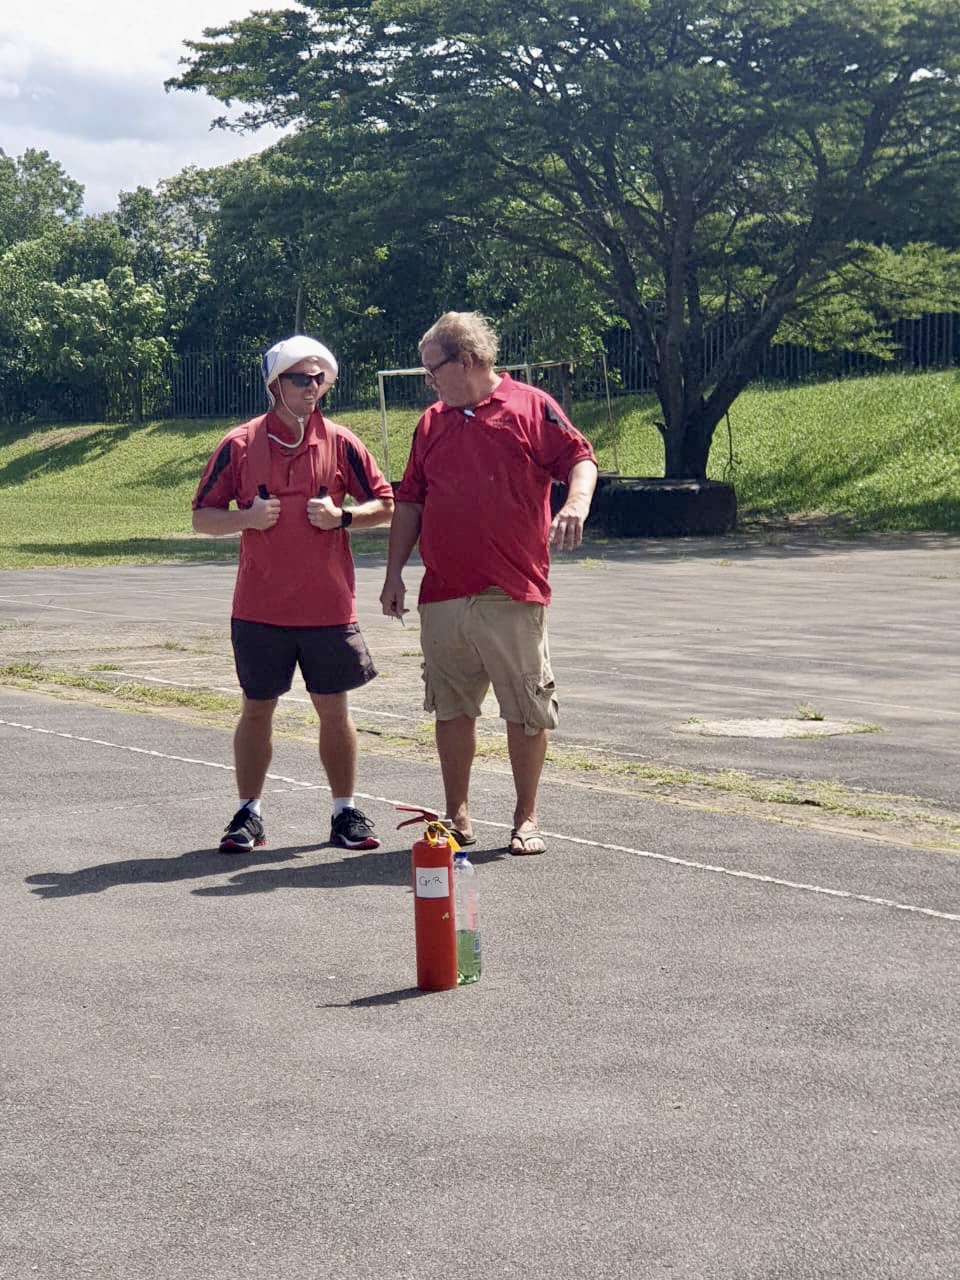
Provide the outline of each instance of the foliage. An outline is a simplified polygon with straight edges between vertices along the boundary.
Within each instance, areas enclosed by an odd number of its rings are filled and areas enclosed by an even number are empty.
[[[16,160],[0,150],[0,249],[20,241],[37,238],[79,216],[82,208],[83,190],[81,185],[68,177],[59,162],[53,160],[46,151],[28,149]]]
[[[800,309],[784,318],[775,335],[778,342],[808,345],[822,351],[854,351],[888,360],[894,357],[898,349],[890,327],[895,319],[916,319],[930,311],[948,312],[956,309],[958,255],[933,245],[909,243],[896,252],[890,246],[861,243],[850,246],[856,256],[825,278],[818,304]]]
[[[624,317],[657,383],[668,475],[703,475],[714,429],[755,374],[763,353],[785,325],[853,333],[854,341],[881,350],[883,325],[923,251],[885,252],[887,287],[876,304],[876,256],[863,245],[887,219],[897,220],[898,187],[920,198],[930,172],[957,162],[960,133],[960,35],[953,0],[827,0],[813,7],[805,0],[656,0],[581,0],[574,11],[557,0],[384,0],[370,4],[307,0],[296,10],[253,15],[189,44],[193,59],[174,85],[246,104],[239,127],[279,123],[321,129],[394,184],[394,198],[414,199],[421,222],[457,226],[475,243],[488,235],[534,256],[569,263]],[[929,308],[960,305],[956,257],[944,255]],[[733,316],[743,323],[740,336],[702,369],[705,344],[714,322]],[[861,277],[866,290],[849,313],[846,300]]]
[[[476,252],[476,264],[468,274],[467,284],[474,307],[495,317],[498,330],[508,338],[523,337],[525,358],[533,361],[583,357],[602,350],[602,335],[617,324],[618,319],[594,284],[571,262],[548,258],[539,260],[517,254],[514,246],[495,237],[479,241]]]
[[[9,417],[19,416],[27,405],[51,405],[63,396],[87,394],[97,414],[120,413],[138,415],[141,381],[155,373],[168,348],[162,334],[166,314],[158,293],[151,285],[138,285],[129,262],[129,250],[113,216],[80,217],[82,191],[45,152],[28,151],[16,162],[0,154],[0,237],[7,242],[0,252],[0,371],[4,376],[4,410]]]
[[[64,284],[46,281],[37,290],[37,312],[29,321],[26,331],[36,364],[69,377],[73,382],[94,387],[102,394],[104,413],[117,406],[132,411],[135,422],[140,420],[139,388],[142,378],[158,370],[169,345],[159,333],[163,315],[163,302],[153,285],[137,285],[130,267],[115,267],[103,278]]]
[[[28,150],[16,160],[0,152],[0,411],[5,417],[15,416],[25,400],[31,399],[40,370],[33,369],[25,352],[27,328],[33,313],[37,291],[45,282],[61,278],[63,266],[71,257],[77,261],[84,252],[80,239],[71,234],[80,213],[83,191],[46,152]]]
[[[0,374],[3,389],[0,412],[11,419],[83,405],[85,411],[100,416],[139,416],[142,384],[158,374],[162,358],[171,350],[164,334],[176,330],[177,319],[196,295],[202,272],[196,256],[185,263],[187,252],[174,242],[171,216],[160,235],[161,217],[150,220],[155,198],[142,190],[123,201],[119,215],[81,216],[82,189],[44,152],[28,151],[16,162],[0,154]],[[189,173],[179,179],[179,187],[190,185]]]
[[[54,275],[58,254],[54,243],[48,240],[21,241],[0,252],[0,412],[7,418],[16,417],[19,406],[26,400],[31,371],[24,363],[25,329],[33,310],[33,300],[40,285]]]
[[[219,190],[223,170],[204,171],[188,168],[175,178],[160,183],[155,193],[142,186],[129,193],[121,193],[118,210],[114,216],[117,232],[127,247],[131,267],[138,284],[152,284],[163,298],[165,337],[175,342],[190,326],[194,310],[212,283],[208,244],[219,214]]]

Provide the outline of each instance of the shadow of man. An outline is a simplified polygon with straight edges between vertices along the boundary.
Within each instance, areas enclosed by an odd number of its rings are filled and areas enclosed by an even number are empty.
[[[53,871],[33,874],[25,878],[25,883],[32,886],[32,892],[43,898],[69,897],[101,892],[117,886],[147,883],[167,883],[222,874],[227,867],[254,865],[258,863],[291,860],[316,847],[309,845],[270,850],[257,850],[250,853],[225,855],[211,849],[193,850],[174,858],[158,857],[128,859],[81,868],[74,871]]]

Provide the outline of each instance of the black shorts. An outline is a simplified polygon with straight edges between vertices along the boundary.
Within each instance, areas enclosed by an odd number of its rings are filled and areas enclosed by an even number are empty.
[[[254,700],[273,700],[290,690],[295,669],[299,665],[308,692],[320,695],[339,694],[361,686],[374,678],[377,673],[357,623],[338,626],[291,628],[235,619],[231,619],[231,636],[238,679],[245,696]]]

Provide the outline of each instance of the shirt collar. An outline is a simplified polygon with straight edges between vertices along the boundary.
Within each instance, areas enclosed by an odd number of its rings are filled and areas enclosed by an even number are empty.
[[[462,406],[451,406],[442,401],[442,413],[460,412],[470,417],[475,416],[477,410],[493,402],[504,401],[508,398],[509,385],[513,382],[508,372],[500,374],[501,381],[488,397],[474,405]]]
[[[273,439],[279,437],[285,442],[282,447],[288,448],[291,452],[295,452],[305,444],[315,443],[325,427],[324,419],[320,410],[316,408],[311,414],[305,426],[303,438],[299,444],[295,444],[295,429],[291,429],[287,423],[276,414],[273,409],[268,412],[267,430]]]

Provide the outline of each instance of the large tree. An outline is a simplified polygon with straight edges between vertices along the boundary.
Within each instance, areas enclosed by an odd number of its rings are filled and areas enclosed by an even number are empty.
[[[530,253],[567,260],[613,298],[651,372],[662,409],[666,475],[704,476],[713,429],[759,368],[765,352],[787,320],[799,332],[807,315],[838,308],[861,268],[882,300],[870,314],[882,320],[901,292],[899,258],[865,243],[886,218],[897,219],[898,191],[922,192],[930,173],[956,165],[960,143],[960,33],[955,0],[620,0],[580,0],[573,6],[554,0],[301,0],[298,10],[254,15],[190,42],[191,58],[175,85],[248,105],[239,126],[253,129],[266,122],[318,127],[347,136],[362,166],[366,146],[390,155],[390,172],[407,174],[402,194],[415,194],[424,217],[443,216]],[[952,260],[942,261],[946,274],[929,272],[928,306],[955,306]],[[707,343],[711,328],[721,322],[737,336],[724,344]]]

